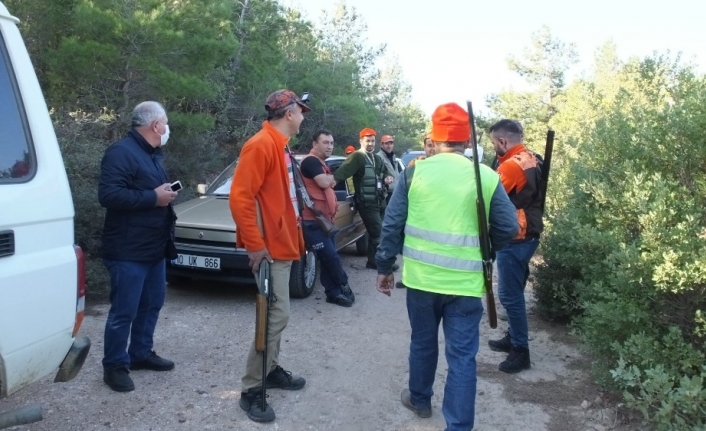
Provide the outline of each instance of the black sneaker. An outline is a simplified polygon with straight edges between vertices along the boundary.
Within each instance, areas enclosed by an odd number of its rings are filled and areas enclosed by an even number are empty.
[[[272,388],[290,390],[300,390],[305,386],[306,380],[299,376],[293,376],[291,372],[285,370],[280,366],[278,366],[266,376],[266,388],[268,389]]]
[[[395,287],[399,289],[406,288],[407,286],[403,284],[403,282],[402,281],[398,281],[397,283],[396,281]]]
[[[509,332],[506,331],[504,337],[498,340],[489,340],[488,343],[489,346],[492,351],[509,353],[513,347],[510,340]]]
[[[129,376],[129,372],[126,366],[120,366],[118,367],[104,370],[104,382],[113,390],[119,392],[129,392],[134,390],[135,388],[133,381]]]
[[[377,264],[373,262],[366,262],[366,268],[369,269],[373,269],[377,270],[378,268]],[[392,271],[394,272],[396,271],[400,268],[399,265],[395,264],[393,264],[392,267]]]
[[[508,373],[517,373],[523,370],[531,368],[529,348],[513,347],[507,359],[499,364],[499,370]]]
[[[414,412],[418,417],[423,418],[427,418],[431,417],[432,413],[431,408],[425,409],[419,408],[413,405],[411,401],[411,394],[409,389],[403,389],[401,393],[401,402],[403,406]]]
[[[131,362],[130,367],[131,370],[143,370],[164,371],[168,371],[173,370],[175,366],[174,362],[160,357],[153,351],[151,351],[148,357],[141,361]]]
[[[252,388],[246,392],[241,392],[241,397],[239,403],[240,407],[245,411],[250,419],[256,422],[270,422],[275,420],[275,412],[265,400],[264,404],[264,408],[263,410],[262,388]]]
[[[338,296],[332,297],[326,297],[326,302],[329,303],[335,304],[344,307],[350,307],[354,304],[353,303],[349,297],[343,294],[339,294]]]
[[[355,303],[355,295],[354,293],[348,284],[341,286],[341,290],[343,294],[344,295],[348,297],[352,303]]]

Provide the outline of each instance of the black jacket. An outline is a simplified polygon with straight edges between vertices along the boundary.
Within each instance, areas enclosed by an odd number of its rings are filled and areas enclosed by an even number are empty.
[[[157,208],[157,196],[153,189],[167,182],[167,176],[163,166],[163,157],[161,149],[152,147],[134,128],[124,138],[110,146],[106,151],[101,163],[101,173],[98,194],[100,204],[107,209],[105,219],[102,246],[102,254],[105,259],[151,262],[167,257],[175,258],[173,247],[173,231],[176,218],[171,205]]]

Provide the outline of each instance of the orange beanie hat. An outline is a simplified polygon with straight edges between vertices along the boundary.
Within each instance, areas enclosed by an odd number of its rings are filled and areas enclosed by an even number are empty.
[[[350,145],[345,148],[345,155],[348,155],[354,152],[355,152],[355,148],[351,145]]]
[[[447,103],[436,108],[432,116],[432,127],[430,135],[431,139],[436,142],[465,142],[469,140],[471,136],[470,124],[467,112],[456,103]]]

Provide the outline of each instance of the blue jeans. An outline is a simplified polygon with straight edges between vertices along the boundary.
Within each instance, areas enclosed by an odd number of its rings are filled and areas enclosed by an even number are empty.
[[[332,298],[342,294],[341,287],[348,284],[348,279],[347,275],[343,269],[341,261],[335,246],[335,237],[328,237],[319,226],[316,221],[305,220],[303,224],[306,242],[309,249],[315,252],[321,265],[320,280],[327,296]]]
[[[539,244],[539,240],[535,238],[522,242],[510,243],[496,253],[496,258],[498,273],[498,294],[500,302],[507,311],[508,318],[510,339],[513,346],[517,347],[528,348],[528,324],[524,292],[529,275],[529,263]]]
[[[438,328],[442,317],[446,348],[445,352],[448,365],[448,373],[445,386],[442,409],[447,425],[446,431],[472,430],[474,424],[476,385],[476,357],[479,347],[479,325],[483,312],[482,298],[438,294],[411,288],[407,288],[407,308],[412,332],[411,337],[409,361],[409,389],[411,393],[411,401],[417,408],[431,408],[431,400],[438,359]]]
[[[110,299],[111,305],[106,322],[104,338],[104,349],[103,368],[107,369],[123,366],[129,366],[131,362],[142,361],[150,355],[153,347],[153,336],[159,313],[164,303],[166,291],[166,268],[164,258],[154,262],[121,261],[104,259],[104,263],[110,274],[111,284]],[[130,339],[130,344],[128,349],[128,339]]]

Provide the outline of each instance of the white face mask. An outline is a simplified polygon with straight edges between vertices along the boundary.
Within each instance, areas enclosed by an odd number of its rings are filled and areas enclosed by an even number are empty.
[[[169,138],[170,132],[169,126],[167,125],[165,125],[165,133],[161,135],[160,136],[160,146],[164,146],[166,145]]]
[[[464,155],[469,158],[473,158],[473,149],[471,148],[466,148],[464,151]],[[477,150],[478,150],[479,161],[483,161],[484,152],[483,148],[479,146],[478,146]]]

